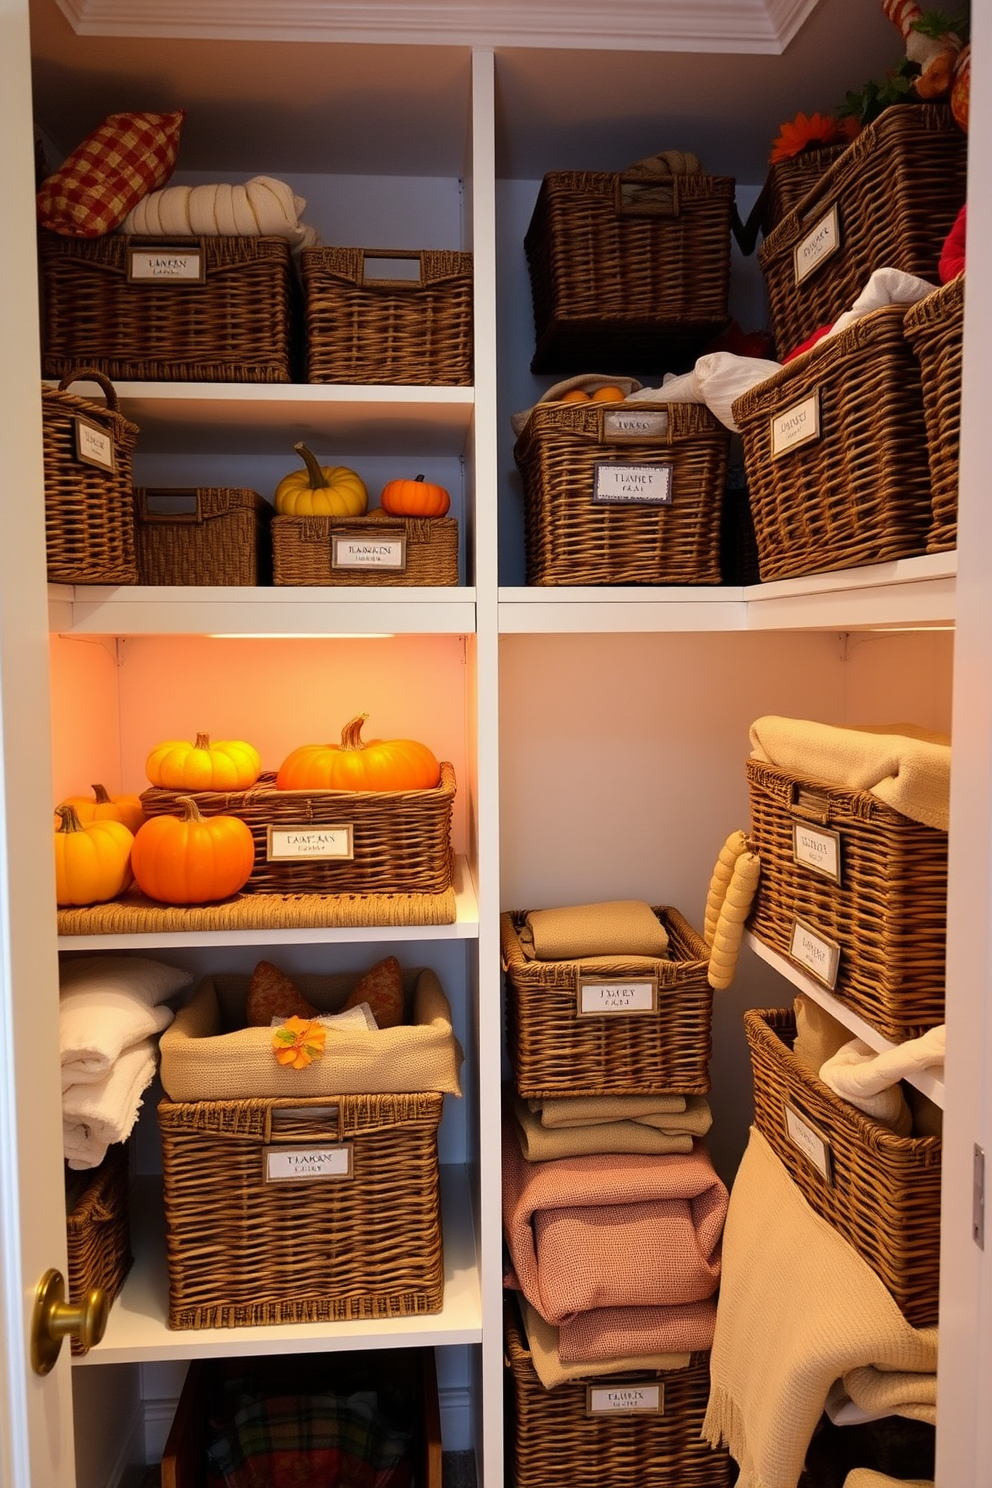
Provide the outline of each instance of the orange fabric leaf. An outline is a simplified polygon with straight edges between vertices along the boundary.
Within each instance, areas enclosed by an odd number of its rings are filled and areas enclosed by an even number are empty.
[[[318,1023],[294,1016],[272,1031],[272,1043],[278,1064],[301,1070],[324,1056],[326,1037],[326,1028]]]

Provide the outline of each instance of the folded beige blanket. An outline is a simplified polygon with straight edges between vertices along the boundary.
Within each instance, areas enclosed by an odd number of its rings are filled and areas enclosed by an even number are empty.
[[[622,900],[529,912],[518,936],[524,956],[542,960],[568,960],[599,956],[640,956],[669,959],[667,931],[649,905],[643,901]]]
[[[937,1374],[922,1375],[905,1371],[877,1369],[872,1366],[864,1366],[848,1371],[834,1386],[828,1401],[832,1400],[831,1418],[839,1425],[846,1419],[843,1403],[849,1403],[851,1409],[849,1419],[871,1420],[897,1415],[936,1425]]]
[[[671,1372],[689,1368],[692,1353],[685,1351],[614,1357],[592,1365],[564,1364],[559,1356],[559,1329],[542,1318],[535,1308],[521,1298],[521,1314],[527,1342],[535,1372],[546,1389],[552,1389],[558,1385],[586,1378],[647,1370]]]
[[[809,780],[869,791],[889,806],[913,820],[942,831],[948,831],[950,770],[950,737],[908,724],[877,726],[842,727],[767,714],[750,725],[751,756]]]
[[[208,236],[277,236],[287,239],[297,250],[314,246],[320,241],[317,231],[299,221],[307,201],[295,194],[287,183],[265,176],[257,176],[242,184],[217,183],[194,186],[170,185],[147,194],[128,214],[120,230],[128,234],[159,237]]]
[[[712,1344],[717,1313],[717,1298],[712,1296],[692,1303],[668,1305],[601,1308],[576,1314],[569,1322],[559,1325],[559,1353],[563,1363],[589,1366],[616,1357],[668,1351],[708,1351]]]
[[[914,1480],[896,1479],[885,1473],[865,1468],[855,1468],[847,1475],[844,1482],[844,1488],[936,1488],[932,1480],[912,1479]]]
[[[643,1096],[587,1096],[552,1098],[528,1101],[530,1112],[538,1116],[543,1126],[549,1128],[577,1126],[606,1122],[660,1119],[662,1126],[670,1115],[686,1112],[687,1097],[675,1093]]]
[[[543,1162],[589,1154],[624,1153],[660,1154],[691,1153],[694,1136],[704,1136],[711,1126],[712,1118],[708,1104],[703,1097],[691,1097],[687,1111],[662,1118],[669,1124],[663,1129],[635,1121],[619,1121],[553,1129],[544,1128],[524,1101],[509,1091],[507,1097],[512,1105],[522,1152],[528,1162]]]
[[[921,1400],[929,1393],[936,1370],[938,1330],[911,1328],[879,1278],[829,1224],[812,1211],[761,1134],[754,1127],[734,1184],[725,1230],[723,1275],[711,1361],[711,1394],[702,1434],[713,1445],[725,1444],[741,1468],[738,1488],[797,1488],[807,1448],[834,1381],[864,1367],[920,1376]]]

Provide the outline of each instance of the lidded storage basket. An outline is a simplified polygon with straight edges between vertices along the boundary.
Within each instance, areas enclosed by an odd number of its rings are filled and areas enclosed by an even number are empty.
[[[530,368],[535,372],[581,372],[591,367],[616,374],[644,368],[678,371],[691,365],[707,341],[727,325],[734,180],[700,173],[645,177],[641,174],[559,170],[544,176],[525,241],[532,291],[537,346]]]
[[[926,429],[932,505],[932,523],[926,543],[927,553],[956,549],[960,428],[962,345],[965,278],[963,273],[908,309],[904,325],[906,337],[919,360]]]
[[[458,521],[452,517],[391,517],[378,507],[364,516],[350,517],[279,515],[272,522],[273,572],[275,585],[357,586],[362,587],[455,586],[458,582]]]
[[[129,1149],[126,1143],[113,1143],[107,1149],[106,1155],[98,1167],[84,1174],[67,1172],[67,1212],[68,1302],[80,1305],[91,1290],[101,1289],[112,1304],[120,1292],[131,1266]],[[71,1341],[72,1354],[79,1355],[87,1353],[89,1348],[74,1336]]]
[[[42,385],[42,403],[47,569],[48,581],[75,584],[133,584],[137,582],[131,460],[139,428],[120,412],[117,391],[106,376],[90,367],[79,367],[65,374],[57,389]],[[73,382],[81,380],[97,382],[105,394],[105,404],[68,391]]]
[[[473,377],[472,254],[446,250],[368,250],[360,248],[324,247],[305,250],[300,257],[306,308],[307,380],[312,383],[447,385],[471,385]]]
[[[273,507],[257,492],[241,488],[194,488],[175,490],[138,488],[134,492],[136,545],[139,583],[150,585],[260,585],[270,578],[269,527]]]
[[[515,444],[514,455],[524,486],[527,583],[533,585],[716,584],[720,582],[721,521],[730,433],[702,404],[638,402],[634,404],[537,403]]]
[[[755,1122],[814,1211],[824,1219],[859,1253],[888,1289],[907,1320],[916,1327],[934,1325],[938,1316],[941,1138],[898,1136],[837,1095],[792,1052],[797,1027],[792,1010],[745,1011],[744,1018],[754,1077]]]

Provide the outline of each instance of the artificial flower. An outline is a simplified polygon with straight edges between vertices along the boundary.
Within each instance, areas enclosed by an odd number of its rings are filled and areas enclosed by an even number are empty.
[[[774,163],[794,157],[807,149],[837,143],[849,139],[849,133],[836,118],[816,112],[807,117],[804,113],[798,112],[793,121],[783,124],[772,148],[769,162]]]
[[[278,1064],[296,1069],[303,1069],[313,1062],[322,1058],[325,1051],[326,1028],[314,1021],[293,1016],[273,1030],[272,1043]]]

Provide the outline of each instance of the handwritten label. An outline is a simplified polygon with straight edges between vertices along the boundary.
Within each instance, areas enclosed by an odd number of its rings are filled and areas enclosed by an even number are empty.
[[[835,203],[827,213],[794,249],[795,282],[797,286],[811,274],[821,267],[841,246],[840,224],[837,205]]]
[[[627,504],[672,505],[672,466],[669,462],[652,465],[625,463],[595,462],[594,467],[594,486],[592,499],[595,504],[619,505]]]
[[[352,1144],[338,1144],[334,1146],[299,1149],[272,1147],[264,1148],[265,1168],[265,1181],[272,1182],[312,1179],[345,1178],[353,1177]]]
[[[819,394],[815,393],[770,420],[771,458],[775,458],[820,438],[820,427]]]
[[[406,567],[406,537],[403,533],[389,538],[379,537],[374,538],[345,532],[332,534],[332,567],[346,569],[386,569],[394,571],[404,571]]]
[[[840,849],[840,833],[818,829],[797,821],[793,825],[793,859],[796,864],[807,867],[839,884],[841,880]]]
[[[834,942],[822,936],[800,920],[795,919],[790,948],[791,956],[829,989],[833,989],[836,984],[841,948]]]
[[[828,1183],[832,1183],[831,1147],[828,1138],[793,1108],[786,1104],[784,1110],[787,1135],[803,1155]]]
[[[128,279],[133,282],[180,283],[203,283],[205,278],[205,259],[201,247],[171,247],[141,248],[130,246],[128,253]]]
[[[351,824],[319,826],[302,824],[283,827],[267,826],[266,861],[349,860],[354,858],[353,828]]]
[[[621,409],[603,409],[603,434],[615,440],[667,438],[670,420],[668,411],[664,409],[650,409],[636,410],[625,408]]]
[[[577,992],[577,1015],[582,1016],[596,1016],[618,1014],[649,1014],[657,1011],[657,979],[652,977],[626,979],[622,981],[595,981],[584,978],[579,978]]]
[[[586,1396],[586,1411],[588,1415],[601,1414],[664,1413],[664,1385],[660,1381],[649,1383],[632,1383],[616,1382],[608,1384],[587,1385]]]
[[[83,418],[75,417],[74,424],[75,456],[78,461],[112,473],[115,469],[115,453],[112,437],[105,430]]]

